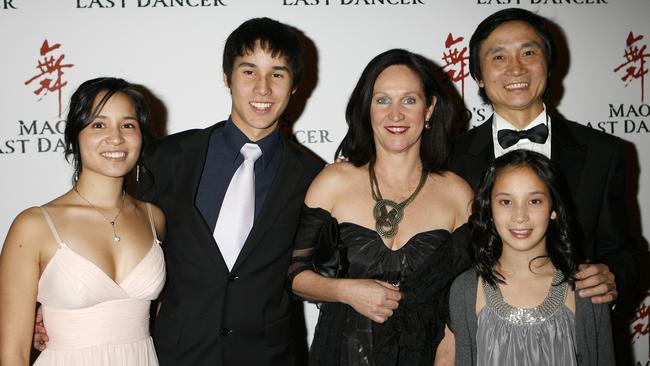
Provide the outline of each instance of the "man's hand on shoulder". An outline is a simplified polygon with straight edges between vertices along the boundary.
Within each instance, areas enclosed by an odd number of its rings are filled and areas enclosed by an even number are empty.
[[[593,304],[610,304],[616,301],[618,294],[614,275],[606,264],[582,264],[578,273],[577,272],[576,290],[581,297],[590,297]]]

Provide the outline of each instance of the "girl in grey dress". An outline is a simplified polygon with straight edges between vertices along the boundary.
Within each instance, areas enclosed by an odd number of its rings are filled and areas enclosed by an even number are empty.
[[[575,296],[574,289],[575,275],[582,257],[571,204],[562,176],[556,165],[543,155],[527,150],[515,150],[496,159],[484,176],[473,203],[473,213],[469,221],[472,232],[471,260],[474,268],[464,273],[455,280],[450,293],[450,309],[451,327],[456,339],[456,365],[520,366],[525,365],[614,365],[609,313],[607,305],[592,305],[590,300]]]

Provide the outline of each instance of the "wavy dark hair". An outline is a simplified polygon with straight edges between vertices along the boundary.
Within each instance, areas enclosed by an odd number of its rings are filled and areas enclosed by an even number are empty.
[[[470,39],[469,46],[470,51],[469,64],[469,70],[472,77],[476,80],[483,80],[480,63],[480,49],[483,42],[495,29],[506,22],[517,21],[526,23],[534,29],[538,36],[542,39],[543,43],[547,72],[547,79],[546,88],[542,98],[547,99],[550,93],[550,78],[552,69],[555,62],[555,47],[553,37],[546,19],[539,15],[527,10],[519,8],[508,8],[494,13],[482,21],[477,27]],[[479,88],[479,94],[485,103],[490,104],[489,98],[488,98],[484,88]]]
[[[449,138],[453,115],[453,106],[447,91],[443,88],[436,75],[438,68],[433,62],[418,54],[402,49],[391,49],[380,54],[371,60],[363,71],[349,99],[346,110],[346,120],[349,127],[347,133],[335,153],[335,158],[344,156],[357,167],[364,165],[375,160],[376,154],[370,115],[374,85],[380,74],[387,68],[394,65],[404,65],[413,71],[421,81],[428,108],[433,97],[437,99],[430,122],[430,128],[423,130],[420,148],[420,157],[424,170],[430,172],[440,172],[443,168],[449,152]]]
[[[296,32],[288,26],[278,21],[266,17],[250,19],[244,22],[229,35],[225,43],[222,60],[222,67],[229,85],[230,84],[233,71],[235,58],[243,55],[247,53],[252,53],[258,43],[262,49],[270,53],[272,57],[284,57],[291,69],[292,83],[293,90],[297,87],[302,77],[303,69],[303,49]]]
[[[575,209],[569,194],[565,179],[558,166],[544,155],[524,149],[519,149],[507,153],[496,159],[484,175],[473,202],[472,209],[472,214],[469,219],[469,226],[471,230],[472,246],[470,253],[470,258],[477,273],[488,283],[494,286],[498,283],[504,283],[503,276],[494,268],[502,254],[502,241],[499,236],[493,221],[492,210],[492,193],[496,179],[506,168],[515,167],[528,167],[543,181],[550,193],[552,210],[556,212],[556,219],[550,220],[546,234],[546,240],[548,257],[557,270],[561,271],[564,277],[562,282],[567,281],[573,286],[579,263],[582,263],[584,257],[581,248],[582,237],[575,219]]]
[[[145,97],[139,86],[130,83],[120,78],[108,77],[100,77],[83,82],[72,95],[66,120],[66,125],[64,133],[65,151],[65,157],[68,162],[71,157],[74,168],[74,173],[73,177],[77,177],[81,170],[82,164],[79,146],[79,133],[94,120],[109,99],[116,93],[123,93],[133,102],[142,137],[142,147],[139,160],[151,151],[154,141],[154,137],[149,125],[150,114],[148,105]],[[96,97],[101,93],[105,93],[94,108],[93,107]]]

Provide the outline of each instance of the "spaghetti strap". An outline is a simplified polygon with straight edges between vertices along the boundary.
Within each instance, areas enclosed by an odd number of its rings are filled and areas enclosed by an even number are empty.
[[[39,206],[43,214],[52,233],[58,245],[62,244],[62,242],[56,229],[47,210],[42,206]]]
[[[159,244],[161,243],[157,236],[156,229],[154,223],[153,216],[150,205],[147,201],[145,204],[147,209],[149,220],[151,226],[152,234],[153,232],[154,241]]]

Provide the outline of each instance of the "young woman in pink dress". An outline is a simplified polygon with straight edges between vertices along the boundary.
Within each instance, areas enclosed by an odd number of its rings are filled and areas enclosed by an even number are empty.
[[[36,302],[40,303],[49,340],[47,346],[34,365],[158,365],[149,330],[150,302],[158,297],[165,281],[165,266],[159,239],[163,236],[165,221],[162,211],[157,207],[135,199],[124,191],[125,176],[141,173],[136,166],[153,141],[148,128],[148,110],[144,97],[138,89],[122,79],[99,78],[84,82],[72,96],[65,130],[66,158],[72,157],[75,169],[75,179],[71,190],[40,207],[28,208],[17,216],[9,231],[0,256],[0,365],[28,365],[33,332]]]

